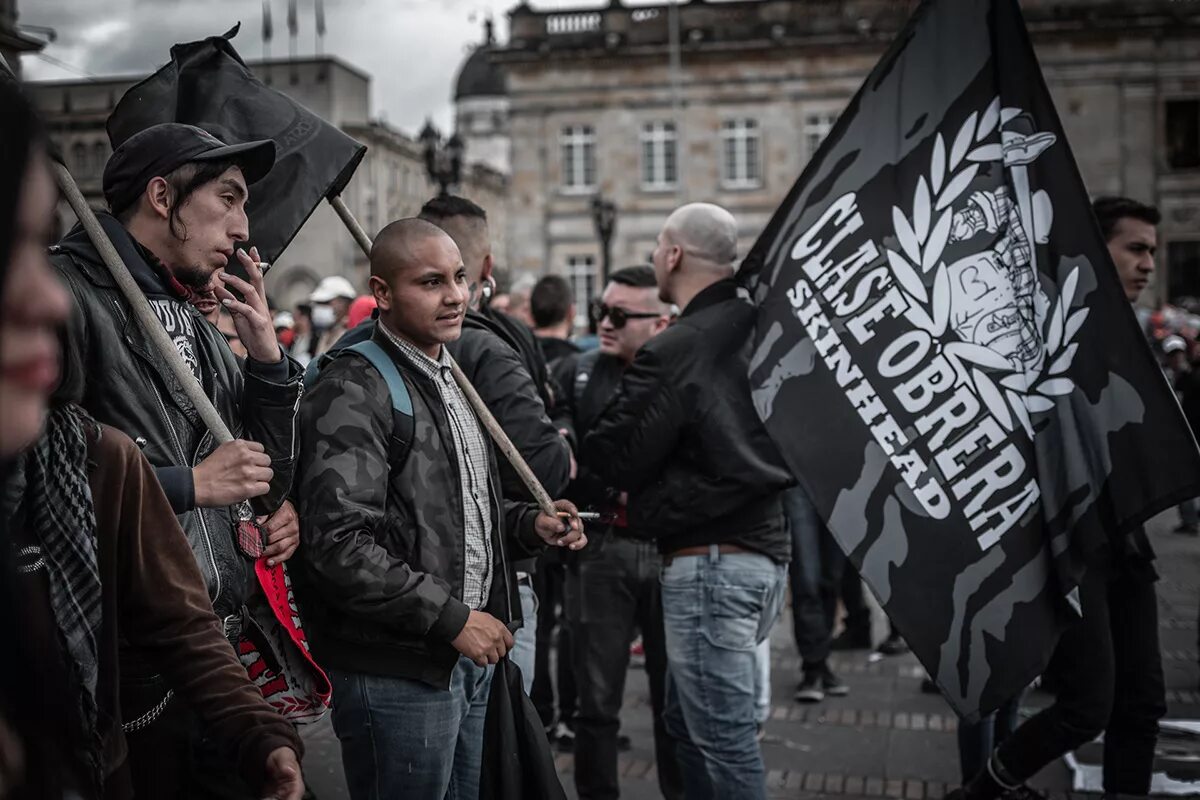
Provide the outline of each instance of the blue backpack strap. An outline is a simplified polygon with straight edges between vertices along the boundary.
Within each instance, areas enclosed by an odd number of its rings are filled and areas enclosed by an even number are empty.
[[[409,391],[395,363],[379,344],[372,340],[367,340],[352,345],[346,348],[361,355],[371,363],[384,379],[388,387],[392,402],[393,410],[400,414],[410,417],[413,415],[413,407]]]

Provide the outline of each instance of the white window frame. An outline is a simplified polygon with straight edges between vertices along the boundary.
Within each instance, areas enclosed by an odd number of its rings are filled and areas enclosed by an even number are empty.
[[[643,191],[672,191],[677,188],[679,175],[678,138],[677,127],[673,121],[656,121],[646,123],[642,126],[639,138],[640,186]]]
[[[589,254],[573,254],[566,257],[566,277],[571,286],[573,301],[577,310],[576,319],[577,325],[586,326],[588,317],[586,311],[591,303],[598,297],[597,288],[598,278],[596,270],[596,256]]]
[[[721,184],[722,188],[732,190],[749,190],[761,188],[763,184],[763,154],[761,127],[755,118],[736,118],[725,120],[722,124],[720,132],[720,152]],[[732,143],[733,149],[733,164],[729,159],[729,148]],[[751,142],[755,144],[751,154]]]
[[[590,125],[567,125],[562,128],[560,136],[560,150],[562,162],[561,190],[565,193],[578,194],[587,194],[594,193],[596,186],[596,161],[595,157],[596,139],[594,128]]]
[[[811,160],[836,123],[840,113],[835,111],[821,111],[819,112],[811,112],[805,115],[803,127],[803,134],[806,150],[807,160]]]

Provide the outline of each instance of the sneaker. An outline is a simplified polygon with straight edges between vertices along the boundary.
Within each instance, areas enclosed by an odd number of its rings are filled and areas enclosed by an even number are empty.
[[[910,652],[910,648],[902,637],[898,634],[890,634],[887,639],[878,646],[877,652],[886,656],[892,656],[901,655]]]
[[[553,728],[548,738],[553,746],[560,752],[569,753],[574,751],[575,737],[574,731],[564,723],[559,722]]]
[[[870,650],[872,643],[869,629],[860,629],[854,630],[847,628],[834,638],[831,647],[835,651],[858,650]]]
[[[799,684],[794,695],[794,701],[804,703],[817,703],[824,700],[825,695],[823,675],[818,668],[805,672],[802,680]]]
[[[826,665],[820,674],[821,687],[826,695],[830,697],[843,697],[849,694],[849,687],[838,679],[831,669]]]

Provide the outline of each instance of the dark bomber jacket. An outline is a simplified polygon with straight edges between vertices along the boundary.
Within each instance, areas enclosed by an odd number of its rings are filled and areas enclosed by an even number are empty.
[[[709,286],[694,297],[675,324],[646,343],[623,374],[619,390],[583,441],[583,464],[609,485],[628,491],[630,528],[655,536],[661,553],[667,554],[688,547],[726,543],[761,552],[782,564],[790,558],[790,539],[783,519],[781,491],[796,484],[761,422],[752,403],[748,375],[748,353],[756,312],[740,295],[732,277]]]
[[[68,329],[64,355],[65,373],[83,376],[82,406],[97,420],[121,430],[137,442],[153,467],[188,537],[218,616],[235,613],[257,587],[252,563],[237,547],[235,516],[230,508],[195,509],[191,469],[215,449],[215,442],[190,405],[176,379],[131,314],[118,288],[87,236],[77,225],[51,253],[51,261],[73,294],[75,308]],[[277,364],[239,363],[220,333],[187,304],[173,297],[147,260],[147,254],[114,217],[100,213],[100,221],[139,286],[148,297],[180,303],[179,312],[194,315],[197,354],[204,378],[205,390],[235,437],[260,442],[271,456],[274,475],[269,493],[253,502],[255,514],[269,514],[283,502],[290,487],[295,449],[295,413],[302,390],[300,366],[286,357]]]
[[[394,416],[385,379],[362,357],[346,351],[328,361],[300,406],[299,425],[301,444],[295,491],[301,526],[301,548],[293,562],[296,591],[314,654],[323,667],[419,680],[446,689],[459,655],[450,643],[461,632],[470,611],[462,601],[465,561],[464,525],[457,463],[449,420],[436,386],[407,360],[380,330],[372,338],[394,359],[408,387],[413,406],[415,440],[401,468],[393,474],[387,461]],[[517,628],[520,605],[510,562],[540,552],[542,544],[534,529],[537,506],[503,500],[494,449],[488,447],[492,526],[493,578],[490,597],[482,610]]]

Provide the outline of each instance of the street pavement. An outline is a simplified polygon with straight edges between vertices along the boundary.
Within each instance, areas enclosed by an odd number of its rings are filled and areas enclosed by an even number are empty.
[[[790,612],[786,610],[771,636],[772,674],[772,705],[762,749],[767,769],[770,798],[901,798],[905,800],[936,800],[959,783],[956,741],[957,720],[941,697],[921,692],[923,671],[911,655],[882,658],[865,650],[834,654],[832,667],[851,688],[849,696],[813,705],[796,704],[791,697],[799,677],[799,663],[791,637]],[[1178,516],[1170,510],[1146,525],[1158,554],[1161,641],[1168,691],[1169,719],[1200,719],[1200,694],[1197,690],[1197,612],[1200,601],[1200,539],[1171,533]],[[635,665],[629,670],[621,730],[632,739],[632,748],[620,757],[622,796],[628,800],[651,800],[659,797],[653,753],[650,709],[645,674]],[[317,800],[347,800],[337,744],[328,719],[303,731],[308,749],[304,763],[306,778]],[[1161,736],[1159,769],[1176,781],[1196,781],[1196,793],[1200,793],[1200,746],[1195,735]],[[1030,783],[1057,798],[1097,796],[1071,792],[1071,772],[1061,760],[1048,767]],[[559,754],[556,762],[569,798],[575,799],[571,755]],[[1048,696],[1036,691],[1027,694],[1025,716],[1050,701]],[[876,640],[883,638],[885,624],[878,618]]]

